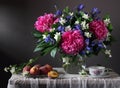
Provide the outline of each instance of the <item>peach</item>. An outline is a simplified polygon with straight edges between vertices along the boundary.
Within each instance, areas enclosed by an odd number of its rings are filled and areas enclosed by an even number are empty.
[[[40,71],[38,67],[37,66],[33,66],[30,70],[30,74],[33,75],[39,75],[40,73]]]
[[[40,74],[45,75],[47,75],[48,71],[48,69],[44,66],[43,66],[39,68],[40,72]]]
[[[23,68],[23,72],[27,71],[28,72],[29,72],[31,68],[32,67],[28,65]]]
[[[53,69],[51,65],[47,64],[45,66],[49,72],[50,71]]]
[[[50,72],[52,70],[52,66],[51,66],[48,64],[45,65],[39,68],[40,69],[40,73],[44,75],[47,75],[49,71]]]
[[[48,77],[51,78],[57,78],[59,75],[60,74],[56,71],[52,71],[48,72]]]

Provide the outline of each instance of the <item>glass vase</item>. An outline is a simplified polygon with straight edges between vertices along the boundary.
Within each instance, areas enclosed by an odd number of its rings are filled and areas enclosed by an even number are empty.
[[[71,58],[63,58],[63,63],[64,61],[63,67],[66,73],[69,74],[79,74],[79,72],[81,72],[84,68],[85,70],[86,64],[85,60],[81,59],[78,59],[74,60]]]

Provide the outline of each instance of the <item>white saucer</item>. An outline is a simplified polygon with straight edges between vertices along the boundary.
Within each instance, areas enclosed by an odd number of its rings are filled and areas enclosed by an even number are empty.
[[[96,76],[88,75],[88,77],[97,78],[107,78],[111,76],[110,74],[103,74],[105,75]]]

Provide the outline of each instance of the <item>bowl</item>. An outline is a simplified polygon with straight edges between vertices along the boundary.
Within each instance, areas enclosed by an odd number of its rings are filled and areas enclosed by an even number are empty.
[[[89,68],[89,74],[92,76],[100,76],[104,75],[105,71],[105,67],[101,66],[92,66],[90,67]]]

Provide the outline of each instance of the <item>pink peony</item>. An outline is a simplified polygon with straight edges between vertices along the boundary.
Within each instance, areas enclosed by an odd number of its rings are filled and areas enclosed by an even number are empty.
[[[62,50],[67,54],[71,54],[75,55],[81,51],[84,47],[85,43],[84,41],[84,37],[81,35],[79,30],[72,30],[74,31],[69,31],[65,32],[62,34],[61,45]]]
[[[58,22],[58,18],[57,20],[54,16],[54,14],[46,14],[43,16],[38,17],[38,18],[34,25],[37,30],[43,33],[43,32],[50,31],[51,30],[51,26],[55,23]]]
[[[93,20],[95,21],[90,22],[89,27],[90,27],[90,31],[94,33],[97,39],[101,40],[105,38],[106,38],[108,31],[108,30],[105,25],[103,21],[97,20]]]

